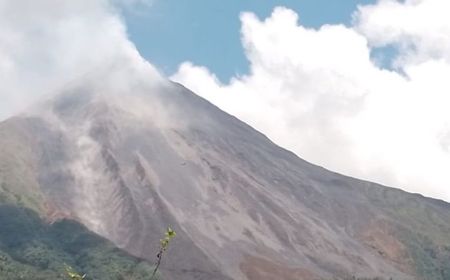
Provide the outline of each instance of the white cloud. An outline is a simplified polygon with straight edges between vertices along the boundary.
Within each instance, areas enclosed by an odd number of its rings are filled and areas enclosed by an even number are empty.
[[[394,44],[401,49],[401,54],[398,62],[400,65],[425,62],[429,59],[444,59],[450,63],[450,23],[448,19],[448,12],[450,9],[450,2],[445,0],[407,0],[403,3],[393,0],[384,0],[375,5],[371,5],[360,7],[355,22],[356,28],[367,37],[371,46],[382,46]]]
[[[356,13],[353,26],[325,25],[318,29],[309,29],[299,24],[297,14],[287,8],[276,8],[270,17],[262,21],[251,13],[242,13],[242,40],[246,55],[250,62],[250,74],[240,77],[235,77],[227,84],[221,84],[208,69],[188,62],[182,64],[172,79],[182,83],[226,111],[242,119],[267,135],[277,143],[292,150],[305,159],[340,172],[450,201],[450,154],[449,150],[450,136],[450,81],[447,76],[450,71],[450,21],[446,20],[445,11],[450,10],[449,2],[445,0],[406,1],[402,2],[383,0],[375,5],[360,7]],[[374,47],[392,46],[399,49],[396,61],[397,72],[379,68],[371,59],[370,54]]]
[[[0,0],[0,120],[22,110],[40,97],[51,92],[88,73],[99,72],[114,64],[123,65],[127,63],[145,63],[138,53],[134,45],[128,40],[124,24],[119,14],[118,4],[132,6],[141,3],[151,3],[145,0],[92,0],[60,1],[44,0],[40,1],[28,0]],[[152,68],[151,64],[147,64],[148,68]]]

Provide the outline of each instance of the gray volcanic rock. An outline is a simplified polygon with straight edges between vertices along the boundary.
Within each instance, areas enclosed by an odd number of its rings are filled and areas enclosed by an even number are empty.
[[[294,154],[275,145],[265,136],[179,85],[162,81],[154,83],[126,68],[113,77],[122,80],[124,87],[112,87],[118,82],[98,77],[68,86],[65,90],[36,106],[31,113],[10,119],[0,124],[0,182],[6,199],[38,210],[50,220],[65,218],[75,219],[134,255],[153,261],[162,235],[169,224],[178,233],[163,262],[162,270],[167,279],[287,279],[309,279],[356,276],[402,279],[450,279],[450,237],[450,204],[336,174],[302,160]]]

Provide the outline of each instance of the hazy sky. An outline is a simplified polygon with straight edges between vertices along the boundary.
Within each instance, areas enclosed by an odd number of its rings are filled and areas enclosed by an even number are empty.
[[[72,80],[103,70],[113,63],[116,67],[122,63],[142,64],[144,58],[168,77],[185,85],[224,110],[238,117],[264,133],[277,143],[295,152],[304,159],[342,173],[397,187],[450,201],[450,78],[450,23],[447,13],[450,9],[450,0],[381,0],[377,2],[337,1],[236,1],[110,0],[79,0],[75,1],[35,0],[0,0],[0,119],[13,115],[44,95],[56,91]]]

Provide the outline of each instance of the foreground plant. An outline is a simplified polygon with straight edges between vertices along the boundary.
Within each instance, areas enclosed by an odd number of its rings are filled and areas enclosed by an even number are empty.
[[[71,266],[66,265],[65,269],[67,274],[70,278],[70,279],[77,280],[81,280],[85,279],[86,275],[85,273],[83,276],[82,276],[75,271],[73,269]]]
[[[164,238],[160,240],[160,247],[159,251],[157,255],[157,261],[155,265],[155,267],[151,276],[150,279],[151,280],[155,279],[155,277],[161,263],[162,259],[164,253],[167,249],[171,240],[176,236],[176,232],[172,229],[168,227],[165,233],[165,234]],[[81,275],[75,271],[72,267],[66,264],[65,266],[65,270],[68,277],[73,280],[83,280],[86,278],[86,274],[82,275]]]
[[[160,249],[157,255],[157,260],[154,271],[153,272],[151,278],[150,276],[150,280],[153,280],[158,270],[162,260],[163,254],[167,249],[172,238],[173,238],[176,236],[176,232],[172,229],[169,227],[168,227],[165,233],[165,237],[164,238],[160,240]]]

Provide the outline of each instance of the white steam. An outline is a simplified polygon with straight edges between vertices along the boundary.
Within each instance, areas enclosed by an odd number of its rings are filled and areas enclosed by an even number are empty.
[[[86,0],[68,1],[0,0],[0,120],[12,115],[24,109],[42,96],[57,90],[71,82],[82,77],[97,73],[116,65],[145,64],[152,75],[159,76],[152,66],[141,58],[133,43],[128,40],[125,26],[117,10],[118,4],[132,7],[139,3],[151,3],[150,1]]]

